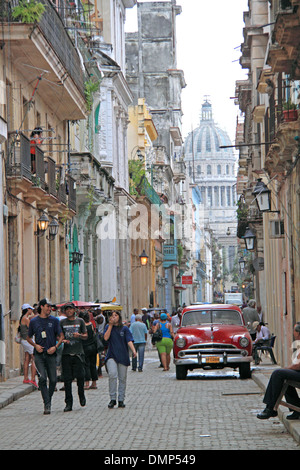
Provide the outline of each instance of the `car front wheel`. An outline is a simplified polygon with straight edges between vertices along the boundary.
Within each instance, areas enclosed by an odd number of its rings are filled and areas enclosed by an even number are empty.
[[[187,368],[184,366],[177,365],[176,368],[176,379],[181,380],[185,380],[187,375]]]

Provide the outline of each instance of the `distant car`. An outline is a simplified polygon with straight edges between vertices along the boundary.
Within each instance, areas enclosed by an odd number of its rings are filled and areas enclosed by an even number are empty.
[[[186,378],[188,372],[198,368],[207,369],[221,369],[227,367],[238,368],[241,379],[251,378],[252,345],[252,341],[244,320],[241,309],[237,305],[217,304],[200,304],[198,305],[192,305],[184,308],[180,327],[177,331],[174,341],[174,361],[176,368],[176,378],[181,380]]]

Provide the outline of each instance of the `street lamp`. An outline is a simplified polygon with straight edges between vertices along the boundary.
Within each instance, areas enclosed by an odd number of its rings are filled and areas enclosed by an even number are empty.
[[[252,193],[255,197],[256,195],[256,200],[258,208],[261,212],[269,212],[271,209],[271,191],[270,191],[262,180],[263,179],[258,179],[255,187]]]
[[[73,264],[80,264],[83,258],[83,253],[82,253],[78,250],[75,249],[71,254],[72,254],[72,260]]]
[[[59,224],[56,219],[53,218],[49,225],[49,236],[45,237],[50,241],[53,241],[56,236],[58,232],[59,226]]]
[[[138,266],[132,266],[132,270],[134,271],[136,269],[147,265],[148,261],[149,258],[144,249],[143,249],[142,253],[139,255],[140,263]]]
[[[142,255],[139,255],[141,266],[146,266],[148,262],[148,258],[149,258],[145,252],[145,250],[142,250],[144,251],[140,254]]]
[[[34,232],[35,235],[39,237],[43,236],[45,233],[47,229],[49,224],[49,220],[46,214],[44,212],[39,219],[37,221],[37,231]]]
[[[253,251],[254,249],[254,244],[256,237],[255,235],[249,227],[247,227],[245,233],[246,234],[242,237],[245,241],[246,249],[249,251]]]
[[[240,256],[238,263],[239,261],[240,272],[243,273],[245,268],[245,261],[242,255],[241,258]]]

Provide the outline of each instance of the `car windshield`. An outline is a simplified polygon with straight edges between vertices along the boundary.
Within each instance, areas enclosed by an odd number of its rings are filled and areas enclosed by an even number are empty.
[[[233,325],[243,325],[242,319],[240,313],[235,310],[229,310],[225,309],[223,310],[201,310],[189,311],[184,313],[181,326],[199,325],[204,324],[212,323]]]

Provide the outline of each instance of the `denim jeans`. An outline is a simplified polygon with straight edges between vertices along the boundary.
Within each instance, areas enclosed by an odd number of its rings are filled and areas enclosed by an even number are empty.
[[[127,366],[116,362],[114,359],[111,358],[107,360],[106,365],[109,377],[109,392],[111,400],[116,400],[117,394],[118,390],[118,401],[124,401],[125,397],[126,386],[127,372]],[[117,386],[119,380],[119,388]]]
[[[35,350],[34,357],[35,363],[39,379],[39,386],[43,399],[44,405],[51,405],[51,399],[54,392],[57,380],[56,369],[56,353],[50,355],[46,352],[38,353]],[[47,385],[47,377],[49,380],[49,388]]]
[[[135,348],[137,353],[138,359],[138,370],[140,370],[140,372],[143,368],[144,359],[144,355],[146,343],[134,343]],[[132,370],[136,370],[137,366],[137,357],[133,357],[132,360]]]

